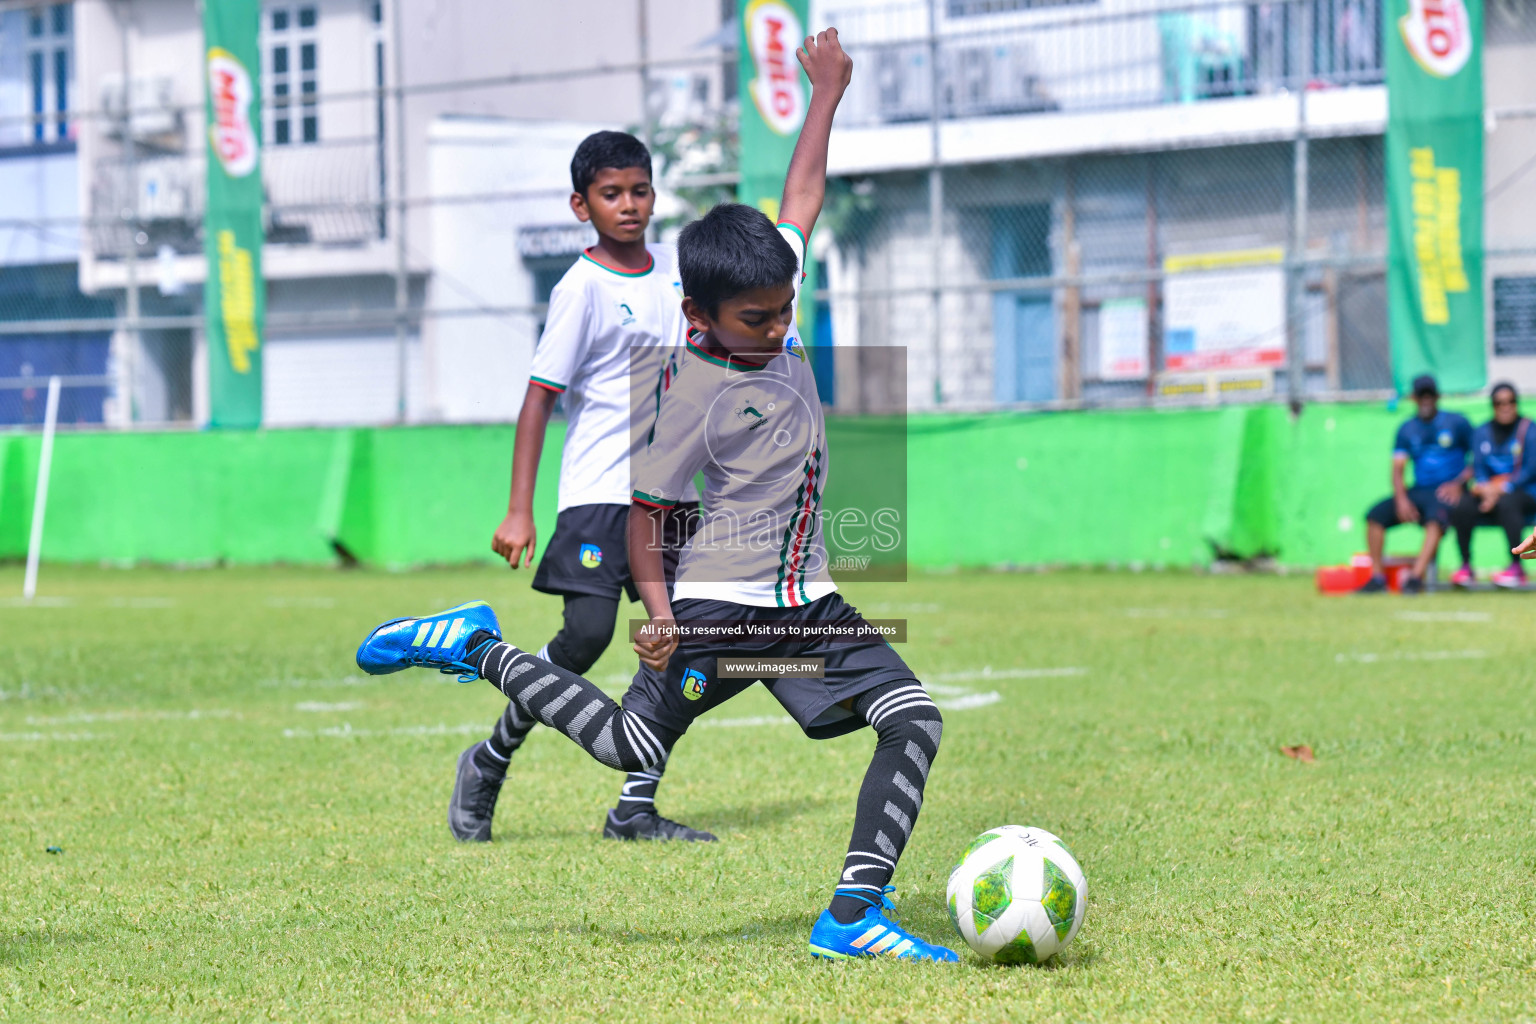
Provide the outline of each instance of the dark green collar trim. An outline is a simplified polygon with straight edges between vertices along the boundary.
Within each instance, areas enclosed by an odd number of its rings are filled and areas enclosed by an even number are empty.
[[[746,372],[758,371],[767,367],[773,360],[756,364],[742,360],[729,358],[724,359],[707,352],[697,345],[694,339],[694,335],[690,334],[687,340],[688,347],[694,354],[710,363],[724,368]]]

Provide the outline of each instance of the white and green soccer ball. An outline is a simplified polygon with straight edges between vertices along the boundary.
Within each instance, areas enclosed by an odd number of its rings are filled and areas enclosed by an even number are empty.
[[[969,846],[951,873],[947,889],[947,903],[952,922],[968,946],[984,959],[1000,963],[1042,963],[1068,946],[1082,926],[1086,907],[1086,879],[1077,861],[1058,837],[1042,828],[1006,825],[982,833]]]

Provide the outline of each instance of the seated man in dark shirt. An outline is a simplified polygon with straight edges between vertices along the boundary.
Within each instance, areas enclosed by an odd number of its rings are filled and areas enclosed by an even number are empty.
[[[1473,532],[1478,525],[1502,526],[1510,549],[1519,545],[1524,523],[1536,510],[1536,460],[1527,436],[1532,422],[1520,415],[1518,393],[1511,383],[1499,383],[1492,390],[1493,419],[1475,430],[1472,441],[1473,471],[1471,490],[1451,512],[1463,565],[1451,578],[1452,585],[1464,587],[1476,582],[1470,563]],[[1527,580],[1519,558],[1513,557],[1511,565],[1493,576],[1494,585],[1509,588],[1525,587]]]
[[[1412,382],[1412,395],[1417,407],[1416,415],[1400,426],[1395,439],[1392,466],[1393,495],[1377,504],[1367,514],[1367,537],[1373,575],[1359,593],[1379,593],[1387,588],[1383,560],[1386,529],[1405,523],[1423,523],[1426,536],[1409,578],[1403,584],[1404,593],[1422,593],[1424,576],[1450,520],[1450,509],[1458,504],[1471,471],[1467,464],[1473,431],[1470,422],[1460,414],[1438,410],[1438,386],[1433,376],[1421,375]],[[1404,469],[1411,460],[1414,468],[1414,485],[1406,487]]]

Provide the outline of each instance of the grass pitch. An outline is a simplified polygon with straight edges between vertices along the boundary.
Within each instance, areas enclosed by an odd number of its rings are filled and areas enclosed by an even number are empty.
[[[423,671],[366,679],[352,665],[354,646],[376,621],[483,595],[495,604],[510,638],[536,647],[556,629],[560,605],[502,569],[388,574],[314,571],[46,571],[38,606],[0,605],[0,1020],[601,1020],[606,1021],[1515,1020],[1536,1018],[1536,675],[1530,640],[1536,603],[1505,594],[1324,600],[1304,580],[1079,574],[931,576],[847,593],[868,615],[911,620],[906,656],[946,708],[946,732],[920,823],[897,876],[904,920],[925,937],[957,944],[941,902],[948,867],[974,834],[1001,823],[1041,824],[1066,838],[1090,878],[1088,921],[1060,962],[1041,968],[813,962],[804,941],[840,866],[871,735],[809,742],[759,688],[713,714],[680,743],[660,795],[664,812],[722,836],[715,846],[617,844],[600,839],[601,819],[620,782],[559,735],[539,729],[516,758],[489,846],[458,846],[443,823],[455,756],[500,713],[495,691]],[[633,661],[617,642],[592,675],[617,693]],[[1279,746],[1306,743],[1317,753],[1312,765],[1282,757]],[[0,594],[19,593],[20,571],[5,569]]]

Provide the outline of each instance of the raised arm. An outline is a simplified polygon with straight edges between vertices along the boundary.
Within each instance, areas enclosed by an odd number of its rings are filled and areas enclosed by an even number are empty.
[[[796,55],[811,81],[812,91],[806,116],[787,172],[779,220],[794,224],[808,239],[821,210],[825,196],[828,144],[834,113],[851,79],[853,60],[841,49],[836,28],[830,28],[813,37],[807,37]]]

